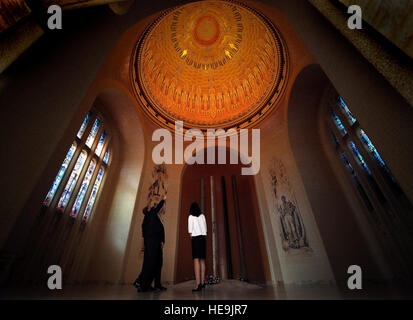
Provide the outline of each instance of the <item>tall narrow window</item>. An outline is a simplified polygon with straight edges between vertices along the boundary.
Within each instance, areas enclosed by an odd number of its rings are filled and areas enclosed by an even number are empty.
[[[360,195],[369,211],[372,212],[374,211],[373,205],[371,203],[359,179],[350,162],[345,152],[341,151],[340,156],[344,163],[346,168],[350,174]],[[374,219],[375,218],[377,216],[373,215]]]
[[[368,175],[371,175],[371,172],[357,148],[353,141],[350,141],[349,144],[351,150],[355,158],[360,165]]]
[[[109,156],[109,151],[110,150],[106,151],[104,156],[103,161],[105,164],[108,164]]]
[[[81,187],[79,191],[72,209],[71,216],[75,218],[77,214],[81,205],[90,181],[96,165],[96,161],[92,160],[89,165],[88,169],[82,183]]]
[[[367,150],[368,150],[372,157],[376,160],[380,167],[384,169],[389,178],[395,183],[397,183],[395,179],[388,168],[383,160],[375,147],[371,142],[367,135],[365,134],[364,130],[360,129],[359,132],[360,138],[363,143],[363,144]]]
[[[77,144],[73,143],[68,152],[57,175],[53,183],[51,188],[48,193],[43,203],[43,204],[48,206],[54,195],[57,190],[58,186],[59,186],[65,172],[71,160],[76,149],[76,145]]]
[[[338,103],[342,111],[345,115],[351,126],[352,125],[357,121],[355,117],[354,117],[352,113],[347,106],[344,101],[340,96],[337,97]]]
[[[344,136],[348,133],[347,132],[340,119],[337,115],[333,110],[331,110],[331,114],[334,122],[336,126],[339,130],[342,135],[343,136]]]
[[[413,239],[411,228],[413,224],[413,206],[400,187],[376,148],[359,123],[341,97],[337,98],[331,106],[328,124],[331,132],[333,144],[351,177],[357,190],[370,214],[372,223],[380,238],[383,238],[391,253],[396,254],[396,258],[408,265],[413,266],[413,247],[407,248],[406,243],[412,243]],[[407,266],[405,270],[412,270]],[[389,258],[394,260],[393,255]]]
[[[96,118],[96,119],[93,126],[91,131],[86,141],[86,145],[90,148],[91,148],[96,136],[100,126],[101,122],[99,118]]]
[[[43,207],[48,208],[55,207],[59,212],[66,213],[75,220],[78,216],[82,217],[82,221],[86,222],[92,211],[98,194],[101,187],[103,176],[109,165],[110,152],[109,145],[111,137],[110,133],[104,125],[103,118],[97,115],[97,111],[91,110],[86,116],[79,129],[76,135],[75,140],[71,146],[61,166],[54,181],[43,202]],[[96,138],[99,134],[99,140],[95,144]],[[90,127],[88,123],[94,123]]]
[[[101,156],[101,154],[106,138],[106,132],[104,129],[101,135],[97,146],[95,150],[95,153],[99,156]]]
[[[98,194],[99,188],[104,174],[104,170],[102,167],[99,171],[97,178],[95,182],[90,196],[82,219],[85,223],[86,222],[89,216],[94,204],[96,198],[97,192]]]
[[[60,199],[56,208],[62,211],[64,210],[68,202],[72,192],[78,179],[84,164],[87,157],[87,153],[84,151],[82,151],[78,158],[74,168],[71,174],[67,183]]]
[[[88,122],[90,118],[91,112],[89,111],[84,120],[77,134],[77,136],[80,140],[81,139],[86,129]]]

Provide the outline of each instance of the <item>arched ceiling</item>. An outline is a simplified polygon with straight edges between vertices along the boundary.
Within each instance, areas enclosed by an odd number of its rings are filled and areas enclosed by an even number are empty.
[[[204,130],[210,128],[251,127],[264,118],[274,107],[283,90],[287,76],[287,53],[284,43],[275,27],[258,12],[242,4],[232,1],[220,0],[189,3],[166,11],[149,26],[137,43],[132,62],[132,79],[136,94],[148,116],[158,124],[173,130],[175,120],[184,120],[184,128],[196,127]]]

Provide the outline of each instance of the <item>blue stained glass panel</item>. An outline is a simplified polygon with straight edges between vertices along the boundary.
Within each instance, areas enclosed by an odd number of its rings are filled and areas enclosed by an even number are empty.
[[[339,130],[341,132],[342,136],[344,136],[348,133],[347,132],[342,123],[340,119],[332,109],[331,111],[332,117],[334,122],[336,126]]]
[[[91,112],[89,111],[84,120],[77,134],[77,136],[80,140],[81,139],[85,131],[88,121],[89,121]]]
[[[74,167],[67,183],[62,194],[56,209],[63,211],[66,206],[75,185],[82,169],[85,162],[87,156],[86,152],[82,152],[79,156]]]
[[[89,135],[86,141],[86,144],[90,149],[94,141],[100,126],[101,122],[99,118],[96,118],[96,119]]]
[[[72,144],[66,156],[58,173],[54,181],[52,186],[43,202],[43,204],[48,206],[54,195],[59,185],[68,166],[71,160],[76,149],[76,145]]]
[[[87,220],[93,207],[96,197],[97,193],[98,193],[101,182],[103,177],[104,171],[104,170],[102,167],[99,171],[98,175],[94,184],[93,189],[89,198],[84,214],[82,220],[85,221]]]
[[[357,120],[347,106],[344,101],[340,96],[337,97],[338,103],[341,109],[346,116],[350,124],[353,125]]]
[[[104,130],[101,135],[97,146],[95,150],[95,153],[99,156],[100,156],[103,148],[104,143],[106,139],[106,131]]]
[[[362,167],[368,175],[371,175],[371,172],[364,160],[364,159],[360,153],[359,152],[357,148],[354,143],[355,142],[350,141],[349,144],[351,150],[357,161]]]
[[[79,191],[72,209],[71,215],[74,219],[76,217],[79,209],[81,205],[88,187],[89,183],[94,171],[96,165],[96,161],[91,161],[88,168]]]
[[[107,164],[109,159],[109,151],[106,151],[104,156],[103,161],[106,165]]]
[[[390,171],[381,157],[377,150],[371,142],[367,135],[365,133],[361,128],[360,130],[360,136],[361,140],[367,149],[378,163],[386,172],[389,176],[393,182],[396,182]]]

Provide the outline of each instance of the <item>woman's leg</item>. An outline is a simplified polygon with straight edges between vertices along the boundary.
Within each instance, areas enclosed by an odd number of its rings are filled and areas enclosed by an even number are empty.
[[[196,281],[196,286],[197,286],[201,283],[200,280],[201,282],[200,275],[200,263],[198,258],[195,258],[194,261],[194,269]]]
[[[205,263],[205,259],[200,259],[200,266],[201,276],[200,280],[201,282],[199,283],[204,284],[205,282],[205,267],[206,269]]]

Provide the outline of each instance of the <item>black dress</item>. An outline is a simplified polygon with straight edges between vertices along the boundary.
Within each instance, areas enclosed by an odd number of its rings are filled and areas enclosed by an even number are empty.
[[[192,259],[198,258],[199,259],[206,259],[206,236],[204,235],[198,235],[200,236],[196,236],[192,237]]]

